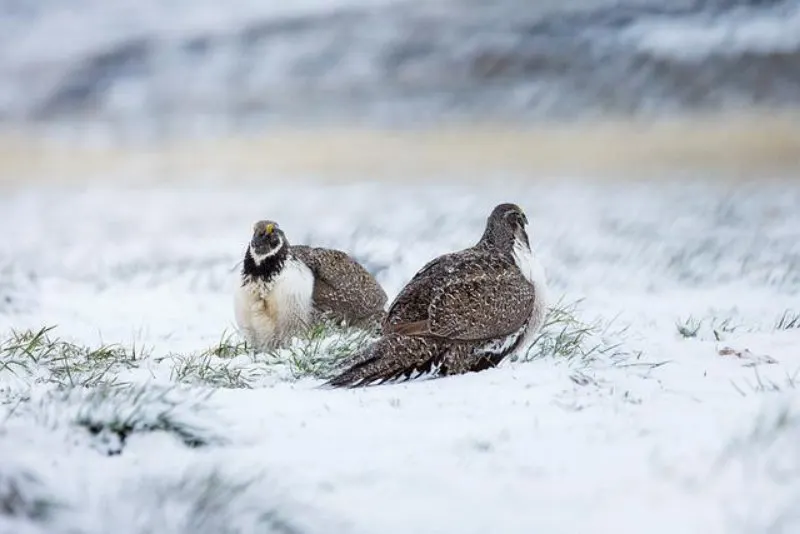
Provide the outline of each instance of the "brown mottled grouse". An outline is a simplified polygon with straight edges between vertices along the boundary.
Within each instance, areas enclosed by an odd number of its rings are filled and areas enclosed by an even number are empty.
[[[507,355],[528,345],[541,325],[545,306],[544,293],[546,284],[543,269],[531,250],[526,230],[527,218],[518,205],[505,203],[496,206],[488,218],[483,236],[474,247],[438,257],[423,267],[403,289],[391,305],[382,326],[382,336],[362,354],[351,367],[326,384],[335,387],[353,387],[414,378],[424,375],[441,376],[477,371],[496,366]]]
[[[284,233],[274,221],[260,221],[255,224],[252,237],[245,253],[240,283],[235,296],[235,317],[240,330],[252,345],[259,349],[273,348],[284,344],[289,338],[318,321],[324,316],[353,325],[365,325],[372,321],[379,322],[383,316],[387,295],[375,279],[365,268],[344,252],[338,250],[305,246],[291,246]]]

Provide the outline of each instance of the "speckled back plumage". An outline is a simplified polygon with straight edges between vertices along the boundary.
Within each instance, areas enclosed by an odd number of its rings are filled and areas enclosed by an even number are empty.
[[[500,336],[520,327],[530,316],[534,298],[534,287],[526,281],[509,256],[478,249],[470,249],[443,257],[413,279],[396,298],[389,310],[384,325],[384,332],[425,335],[455,340],[484,340]]]
[[[495,208],[488,219],[485,232],[476,245],[467,249],[438,257],[423,267],[402,290],[390,307],[384,320],[382,337],[354,362],[351,367],[327,384],[337,387],[365,385],[415,377],[428,374],[435,376],[478,371],[495,366],[522,343],[529,328],[538,328],[540,319],[537,287],[525,277],[515,261],[515,248],[520,242],[529,247],[524,225],[527,221],[521,210],[514,204],[501,204]]]
[[[340,321],[345,321],[350,324],[359,324],[371,321],[380,321],[384,316],[384,307],[388,299],[384,290],[372,275],[361,265],[342,250],[297,245],[290,247],[290,255],[307,265],[314,274],[315,281],[313,292],[314,307],[320,312]]]

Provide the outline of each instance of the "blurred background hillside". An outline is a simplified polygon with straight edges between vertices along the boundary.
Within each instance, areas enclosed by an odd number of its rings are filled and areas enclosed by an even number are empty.
[[[793,175],[800,163],[800,1],[785,0],[296,0],[289,2],[243,0],[0,0],[0,174],[4,181],[83,178],[149,180],[196,178],[235,179],[280,177],[421,178],[431,173],[480,179],[487,169],[525,176],[619,173],[638,177],[653,170],[722,172],[728,176]]]

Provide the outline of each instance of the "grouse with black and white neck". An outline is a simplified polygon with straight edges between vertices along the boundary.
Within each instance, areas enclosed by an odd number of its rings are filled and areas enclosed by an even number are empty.
[[[241,276],[241,283],[237,288],[234,301],[236,321],[242,334],[255,349],[263,350],[283,346],[290,338],[301,333],[325,317],[352,325],[365,325],[382,320],[387,295],[372,275],[354,259],[340,250],[299,245],[290,245],[283,231],[275,221],[263,220],[255,223],[252,237],[245,253]]]

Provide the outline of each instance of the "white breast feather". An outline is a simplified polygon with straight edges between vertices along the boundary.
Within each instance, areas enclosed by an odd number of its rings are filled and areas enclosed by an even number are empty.
[[[296,259],[289,259],[276,277],[268,283],[253,281],[237,288],[234,301],[236,321],[241,331],[254,347],[263,349],[275,346],[296,334],[311,322],[313,310],[313,302],[312,298],[314,282],[313,272],[304,264]]]
[[[514,243],[513,256],[516,264],[527,280],[533,284],[535,293],[535,300],[530,322],[523,338],[517,349],[517,353],[524,353],[534,340],[543,322],[547,301],[547,285],[545,272],[543,267],[536,256],[525,242],[517,238]]]

